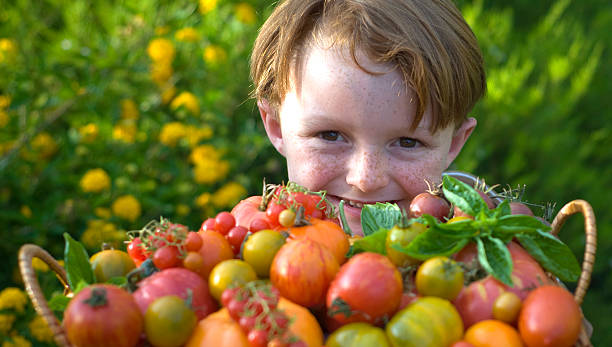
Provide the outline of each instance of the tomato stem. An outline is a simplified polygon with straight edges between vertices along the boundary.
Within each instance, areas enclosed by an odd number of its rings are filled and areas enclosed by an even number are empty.
[[[105,288],[99,287],[95,287],[97,288],[93,288],[91,292],[91,296],[87,299],[83,301],[85,303],[91,307],[93,308],[98,307],[106,306],[108,302],[107,299],[107,293]]]

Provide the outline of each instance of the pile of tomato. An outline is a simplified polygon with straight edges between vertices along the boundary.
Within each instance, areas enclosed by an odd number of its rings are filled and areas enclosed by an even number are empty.
[[[515,286],[510,287],[478,269],[476,245],[470,244],[452,256],[439,256],[421,261],[397,251],[393,244],[405,245],[427,228],[422,224],[396,225],[387,233],[384,252],[362,252],[346,257],[355,238],[343,231],[332,207],[327,204],[324,194],[309,192],[293,184],[272,187],[262,195],[243,200],[230,212],[223,212],[204,221],[199,231],[190,231],[188,227],[165,220],[153,223],[133,235],[126,251],[104,250],[90,258],[97,282],[78,292],[65,310],[63,324],[69,339],[76,346],[253,346],[438,346],[442,347],[521,346],[571,346],[576,343],[582,324],[581,312],[571,293],[552,282],[537,262],[514,241],[507,245],[513,260],[512,278]],[[433,193],[413,201],[411,217],[429,213],[450,224],[470,217],[456,210],[452,219],[448,206]],[[118,276],[127,276],[127,285],[122,287],[102,282]]]

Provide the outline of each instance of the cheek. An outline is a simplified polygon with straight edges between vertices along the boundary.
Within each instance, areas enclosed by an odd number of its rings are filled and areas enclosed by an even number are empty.
[[[293,181],[311,190],[316,191],[324,189],[326,185],[336,177],[337,177],[343,166],[340,159],[335,156],[324,155],[308,149],[304,147],[292,147],[287,156],[288,178]]]
[[[436,153],[416,162],[401,163],[394,167],[395,178],[398,183],[407,194],[410,199],[423,192],[429,188],[427,183],[435,185],[441,183],[441,175],[445,168],[445,163],[442,156]]]

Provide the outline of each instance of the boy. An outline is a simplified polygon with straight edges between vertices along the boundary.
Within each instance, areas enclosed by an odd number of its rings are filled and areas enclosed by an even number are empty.
[[[262,27],[256,40],[251,60],[251,77],[254,83],[254,93],[265,129],[272,144],[287,159],[288,179],[315,191],[326,190],[331,202],[337,205],[341,199],[346,201],[345,210],[350,228],[361,235],[360,214],[362,205],[378,202],[398,203],[401,208],[407,209],[413,197],[427,189],[427,182],[440,182],[442,174],[457,156],[476,125],[476,120],[466,116],[485,91],[485,76],[482,56],[472,32],[450,0],[287,0],[280,3]]]

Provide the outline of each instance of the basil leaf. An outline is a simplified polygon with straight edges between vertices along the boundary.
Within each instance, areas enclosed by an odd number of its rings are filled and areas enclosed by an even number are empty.
[[[399,223],[402,217],[401,210],[397,204],[385,203],[378,203],[374,204],[364,204],[361,213],[361,219],[362,229],[365,237],[378,231],[382,228],[389,229]]]
[[[581,274],[581,268],[576,258],[568,246],[551,234],[537,229],[535,233],[522,233],[515,235],[521,245],[537,260],[540,265],[563,281],[576,282]]]
[[[457,179],[447,175],[443,176],[443,190],[445,198],[462,211],[474,217],[478,216],[482,210],[488,211],[488,208],[485,202],[482,198],[476,191],[476,190],[465,183]]]
[[[511,275],[513,266],[512,259],[509,251],[505,244],[500,240],[494,237],[477,237],[476,239],[478,252],[478,259],[483,268],[494,277],[503,283],[509,286],[513,286]]]
[[[511,210],[508,199],[505,199],[493,210],[494,214],[493,212],[494,217],[499,218],[504,216],[511,215]]]
[[[538,219],[532,216],[524,215],[508,215],[506,216],[500,217],[495,225],[495,229],[500,231],[514,233],[539,230],[548,231],[552,228]]]
[[[438,223],[430,226],[431,229],[439,233],[452,238],[470,238],[476,236],[478,233],[478,229],[474,225],[474,220],[468,219],[470,220],[463,220],[451,223]]]
[[[379,229],[378,231],[371,234],[355,241],[349,250],[347,257],[350,257],[355,254],[363,252],[372,252],[381,254],[386,255],[386,239],[389,229]]]
[[[64,257],[66,272],[68,283],[71,289],[75,290],[81,281],[87,284],[91,284],[94,283],[94,276],[87,252],[82,244],[71,237],[68,233],[64,233],[64,237],[66,242],[65,246]]]
[[[53,311],[59,311],[63,312],[66,308],[71,299],[71,298],[68,297],[60,294],[57,294],[52,297],[48,302],[48,304],[49,308]]]
[[[449,256],[461,250],[470,240],[466,238],[458,238],[450,237],[430,229],[416,236],[406,248],[398,244],[393,244],[391,247],[396,250],[404,253],[421,260],[425,260],[435,256]]]

